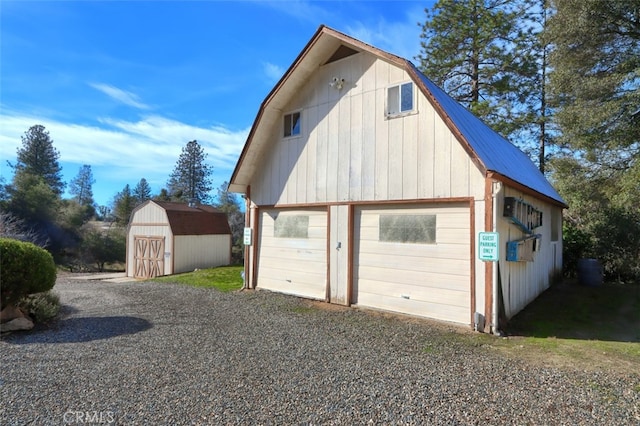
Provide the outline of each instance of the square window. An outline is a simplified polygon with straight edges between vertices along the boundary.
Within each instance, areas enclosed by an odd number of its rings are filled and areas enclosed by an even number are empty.
[[[301,116],[300,112],[293,113],[284,115],[284,137],[296,136],[300,134],[301,128],[300,120]]]
[[[394,115],[406,112],[409,112],[413,110],[413,83],[409,82],[400,85],[394,86],[388,88],[387,105],[387,115]]]

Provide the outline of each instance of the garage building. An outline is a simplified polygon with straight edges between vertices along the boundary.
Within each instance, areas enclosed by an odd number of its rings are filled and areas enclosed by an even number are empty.
[[[498,331],[498,312],[504,312],[503,319],[509,319],[547,288],[562,267],[562,212],[565,202],[526,155],[498,134],[432,83],[409,61],[322,25],[261,105],[232,176],[229,190],[243,194],[246,202],[246,233],[245,270],[247,288],[261,288],[339,304],[386,310],[459,323],[479,329]],[[498,235],[494,260],[481,259],[477,241],[481,233]]]

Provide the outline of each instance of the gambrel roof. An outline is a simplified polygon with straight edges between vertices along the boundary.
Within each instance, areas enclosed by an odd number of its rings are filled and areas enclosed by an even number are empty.
[[[164,210],[167,216],[169,226],[173,235],[210,235],[231,234],[226,214],[211,206],[198,204],[192,207],[187,204],[183,203],[150,200],[136,207],[132,213],[131,218],[133,219],[134,213],[151,203],[155,204]]]
[[[233,192],[246,193],[253,174],[267,147],[270,131],[282,116],[282,111],[287,103],[318,68],[331,60],[332,56],[345,49],[360,52],[366,52],[395,65],[407,72],[418,88],[430,102],[478,168],[485,176],[501,181],[532,195],[558,205],[566,207],[565,202],[527,155],[496,132],[447,94],[424,75],[408,60],[381,50],[323,25],[317,31],[290,67],[262,103],[230,181],[229,190]]]

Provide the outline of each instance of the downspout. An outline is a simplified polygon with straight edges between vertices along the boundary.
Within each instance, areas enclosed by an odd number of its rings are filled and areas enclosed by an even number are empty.
[[[499,329],[498,306],[498,297],[499,293],[498,288],[498,265],[501,255],[500,250],[498,250],[499,258],[492,266],[492,334],[499,336],[503,335]],[[501,189],[501,183],[494,180],[492,187],[492,211],[492,232],[498,232],[497,225],[497,203],[497,195]],[[502,242],[498,242],[502,245]]]

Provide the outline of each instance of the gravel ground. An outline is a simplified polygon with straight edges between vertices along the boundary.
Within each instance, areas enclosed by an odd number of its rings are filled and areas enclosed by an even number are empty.
[[[0,342],[0,425],[120,424],[161,425],[256,424],[389,424],[506,425],[640,425],[640,376],[625,377],[605,372],[572,371],[536,366],[503,357],[489,347],[475,347],[461,343],[447,326],[429,321],[330,306],[267,292],[239,292],[223,294],[216,291],[164,284],[73,281],[62,276],[55,287],[64,305],[61,318],[47,327],[29,333],[5,335]]]

